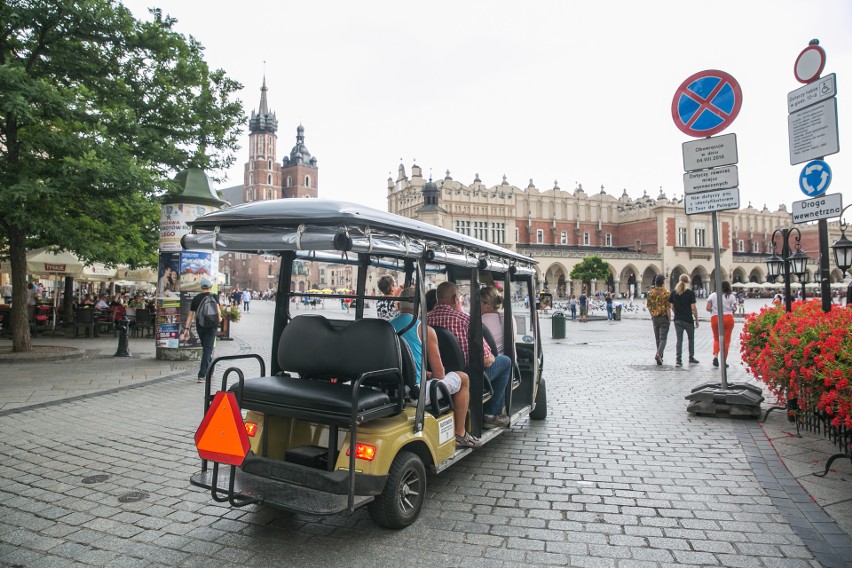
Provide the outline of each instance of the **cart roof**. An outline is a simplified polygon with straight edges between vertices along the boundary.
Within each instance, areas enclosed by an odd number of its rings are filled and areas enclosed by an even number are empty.
[[[191,221],[192,232],[182,239],[183,248],[270,254],[286,251],[338,251],[416,259],[423,257],[436,262],[457,265],[481,265],[496,270],[513,266],[524,271],[532,270],[535,260],[494,244],[405,217],[344,201],[320,199],[291,199],[247,203],[208,214]]]

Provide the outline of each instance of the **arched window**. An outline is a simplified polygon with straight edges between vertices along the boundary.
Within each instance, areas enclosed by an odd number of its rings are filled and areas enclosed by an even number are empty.
[[[272,184],[272,178],[271,174],[268,174],[267,177],[267,184],[270,185]]]
[[[311,180],[310,176],[305,176],[305,181],[304,186],[310,188],[311,186]]]
[[[286,187],[288,187],[292,186],[292,178],[291,176],[287,176],[286,181]]]
[[[272,168],[272,160],[270,160],[272,159],[268,160],[268,167],[267,169],[271,170]]]

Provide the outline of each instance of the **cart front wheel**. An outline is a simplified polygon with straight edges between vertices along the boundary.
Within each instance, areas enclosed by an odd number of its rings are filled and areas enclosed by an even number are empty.
[[[547,398],[545,380],[542,378],[539,383],[535,399],[535,408],[530,414],[530,418],[534,420],[542,420],[546,418],[547,414]]]

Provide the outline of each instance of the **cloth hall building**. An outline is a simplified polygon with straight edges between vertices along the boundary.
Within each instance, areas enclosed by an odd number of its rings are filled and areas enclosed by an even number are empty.
[[[655,198],[646,195],[633,199],[625,191],[617,197],[606,192],[603,186],[593,192],[579,185],[569,192],[558,186],[540,190],[532,181],[523,189],[509,183],[505,176],[500,184],[486,186],[478,176],[469,184],[454,180],[448,171],[443,179],[434,182],[424,179],[420,166],[412,165],[410,178],[401,163],[397,179],[387,179],[388,211],[504,246],[538,259],[539,279],[545,289],[561,297],[581,292],[581,282],[571,282],[570,274],[574,266],[590,254],[602,257],[611,266],[607,281],[592,282],[592,293],[608,290],[625,296],[641,294],[651,288],[656,274],[665,274],[671,287],[683,273],[689,274],[694,289],[706,295],[713,290],[714,267],[711,214],[686,216],[682,201],[670,199],[662,192]],[[734,283],[762,283],[766,281],[766,257],[772,252],[770,240],[775,229],[792,226],[791,215],[782,204],[776,211],[755,208],[750,204],[746,209],[719,212],[721,277]],[[816,224],[796,225],[802,232],[801,248],[810,257],[808,281],[814,282],[814,273],[818,271],[819,243]],[[839,224],[829,222],[829,243],[834,242],[840,235]],[[830,282],[843,281],[843,275],[832,263]],[[780,255],[781,237],[775,242]]]

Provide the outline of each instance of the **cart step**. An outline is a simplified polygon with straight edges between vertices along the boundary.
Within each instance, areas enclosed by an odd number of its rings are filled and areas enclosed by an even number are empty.
[[[336,495],[275,480],[268,479],[248,474],[236,469],[234,488],[235,498],[253,498],[260,502],[293,512],[326,515],[341,513],[347,510],[347,495]],[[194,474],[190,480],[190,484],[210,490],[212,486],[213,473],[211,469]],[[216,484],[223,494],[227,494],[230,479],[231,467],[220,466]],[[363,496],[355,495],[353,507],[357,508],[373,500],[373,496]]]

